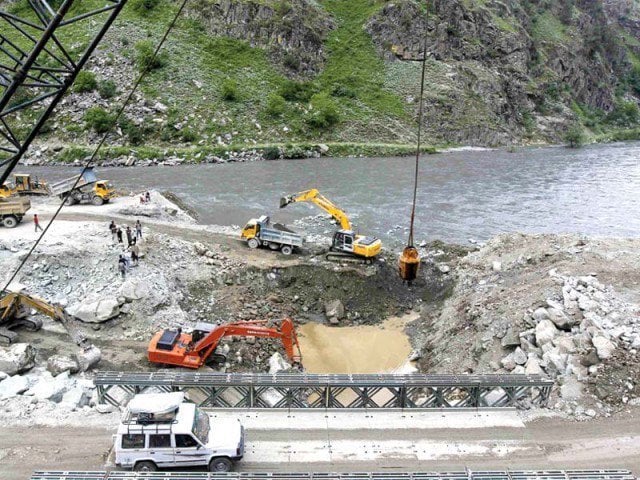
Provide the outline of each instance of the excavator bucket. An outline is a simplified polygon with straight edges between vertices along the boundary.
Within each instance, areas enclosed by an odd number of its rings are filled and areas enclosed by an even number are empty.
[[[420,263],[420,259],[418,251],[414,246],[408,246],[403,251],[399,260],[399,273],[401,278],[405,281],[410,282],[416,279]]]
[[[284,196],[286,197],[281,197],[280,202],[280,208],[284,208],[291,203],[292,203],[293,200],[291,196]]]

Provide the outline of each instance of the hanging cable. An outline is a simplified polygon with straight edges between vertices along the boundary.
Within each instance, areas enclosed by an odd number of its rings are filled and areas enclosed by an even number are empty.
[[[415,161],[414,183],[409,235],[407,244],[402,253],[399,260],[399,271],[400,277],[410,285],[412,281],[416,279],[420,262],[420,257],[417,249],[414,244],[414,228],[417,197],[419,170],[419,163],[421,151],[421,140],[423,117],[424,93],[424,89],[427,59],[427,36],[425,31],[424,39],[420,89],[418,119],[416,156]],[[427,11],[427,27],[428,25],[428,9]]]
[[[0,292],[0,295],[4,294],[7,290],[9,286],[17,276],[56,219],[66,202],[70,194],[77,186],[80,180],[92,165],[99,151],[105,142],[110,132],[106,132],[103,136],[90,157],[85,164],[80,174],[69,191],[65,196],[49,222],[27,254],[20,263]],[[138,77],[133,87],[130,91],[125,100],[117,112],[114,118],[114,126],[116,125],[140,84],[154,62],[160,50],[164,44],[168,36],[173,29],[186,5],[189,0],[183,0],[179,8],[174,17],[168,26],[155,50],[151,59]]]

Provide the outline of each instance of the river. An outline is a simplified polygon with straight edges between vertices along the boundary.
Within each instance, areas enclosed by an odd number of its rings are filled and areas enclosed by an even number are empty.
[[[484,240],[500,232],[575,232],[600,236],[639,236],[640,227],[640,142],[591,146],[581,149],[553,148],[528,148],[515,151],[461,151],[425,156],[421,162],[416,223],[416,241],[439,239],[455,242],[467,242],[470,238]],[[242,225],[248,218],[266,213],[278,221],[287,223],[317,215],[320,211],[310,204],[294,204],[279,210],[279,198],[284,195],[315,187],[347,212],[361,233],[378,236],[391,245],[404,241],[409,220],[413,167],[413,158],[322,158],[318,159],[166,167],[99,168],[99,177],[111,180],[119,189],[136,190],[146,189],[171,190],[197,210],[201,223],[227,225]],[[79,169],[68,167],[21,167],[17,170],[31,172],[52,181],[74,174]],[[333,226],[314,220],[308,226],[316,233],[328,232]]]

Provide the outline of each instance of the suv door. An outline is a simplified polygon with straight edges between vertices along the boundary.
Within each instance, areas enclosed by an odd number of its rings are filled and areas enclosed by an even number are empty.
[[[148,447],[149,456],[151,457],[158,467],[170,467],[174,466],[174,449],[172,445],[171,434],[167,433],[165,434],[149,434]]]
[[[210,453],[208,449],[201,445],[195,437],[189,434],[175,434],[175,455],[174,459],[176,467],[185,466],[197,466],[208,465]]]

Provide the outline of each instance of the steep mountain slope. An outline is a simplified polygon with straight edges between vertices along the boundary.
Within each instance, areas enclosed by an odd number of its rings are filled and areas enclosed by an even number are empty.
[[[110,138],[105,156],[128,155],[132,150],[138,158],[161,158],[173,154],[193,160],[211,159],[230,150],[261,148],[267,157],[304,155],[317,144],[328,144],[330,154],[367,153],[395,153],[409,150],[415,135],[422,47],[426,43],[428,54],[425,123],[428,141],[433,144],[504,145],[562,141],[569,129],[599,140],[639,137],[637,97],[640,91],[640,8],[638,0],[430,0],[190,0],[186,13],[170,36],[163,53],[143,82],[142,89]],[[130,0],[83,75],[38,142],[53,144],[58,160],[82,159],[101,131],[113,124],[112,112],[118,107],[178,6],[170,0]],[[15,12],[26,12],[26,0],[6,4]],[[79,47],[87,40],[87,32],[75,31]]]

